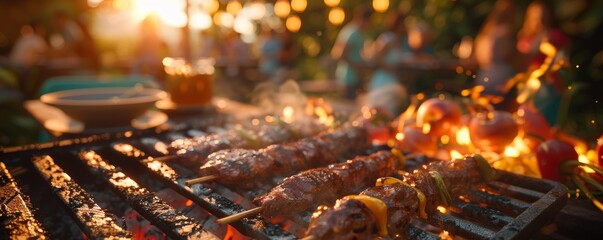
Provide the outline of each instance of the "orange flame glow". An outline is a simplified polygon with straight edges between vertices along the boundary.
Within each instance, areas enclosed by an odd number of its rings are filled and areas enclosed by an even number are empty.
[[[557,52],[556,48],[550,43],[545,41],[539,45],[539,50],[546,55],[546,58],[542,65],[537,69],[531,72],[527,81],[524,89],[517,95],[516,101],[521,104],[524,103],[541,87],[541,83],[539,79],[542,76],[548,71],[552,64]]]

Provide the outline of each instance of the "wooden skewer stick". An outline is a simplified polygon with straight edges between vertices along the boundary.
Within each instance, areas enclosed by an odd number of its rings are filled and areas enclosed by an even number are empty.
[[[185,181],[185,185],[189,186],[194,184],[206,182],[214,180],[218,178],[218,176],[216,175],[209,175],[207,176],[200,177],[198,178],[190,179]]]
[[[222,224],[229,224],[240,220],[247,217],[253,216],[259,213],[262,209],[262,207],[257,207],[238,213],[216,220],[217,223]]]
[[[150,157],[144,160],[146,162],[150,162],[155,161],[164,162],[173,160],[178,158],[180,156],[174,155],[166,155],[168,156],[154,157]]]

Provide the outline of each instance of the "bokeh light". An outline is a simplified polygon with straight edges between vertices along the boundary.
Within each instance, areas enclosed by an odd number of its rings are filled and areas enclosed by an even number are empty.
[[[373,0],[372,5],[375,11],[378,12],[382,13],[387,11],[389,7],[390,2],[388,1],[390,0]]]
[[[210,14],[212,14],[218,11],[220,6],[218,0],[209,0],[207,1],[203,1],[201,5],[202,9],[206,12]]]
[[[233,16],[236,16],[242,8],[242,5],[239,1],[235,0],[229,2],[226,7],[226,11]]]
[[[339,5],[340,1],[341,0],[324,0],[325,5],[329,7],[334,7],[338,5]]]
[[[298,32],[300,29],[302,24],[301,20],[298,16],[294,15],[292,15],[288,17],[285,24],[287,29],[292,32]]]
[[[286,0],[278,0],[274,5],[274,13],[278,16],[282,18],[284,18],[288,16],[290,14],[291,8],[288,1]]]
[[[208,14],[204,12],[200,12],[198,13],[192,14],[190,18],[190,25],[192,29],[202,30],[207,29],[212,26],[212,19],[209,14]]]
[[[294,11],[299,12],[304,12],[307,6],[307,0],[292,0],[291,3],[291,7]]]
[[[243,35],[250,35],[254,33],[256,28],[251,19],[241,14],[234,19],[233,26],[234,31],[235,31]]]
[[[343,8],[339,7],[335,7],[329,11],[328,19],[330,23],[336,26],[340,25],[344,22],[345,18],[345,12]]]
[[[249,9],[248,14],[249,12],[249,17],[254,20],[259,20],[263,18],[266,14],[266,9],[265,5],[261,2],[254,2],[249,5]]]

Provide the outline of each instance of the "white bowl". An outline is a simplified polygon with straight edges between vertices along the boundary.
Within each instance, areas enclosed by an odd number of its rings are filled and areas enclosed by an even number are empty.
[[[58,108],[74,119],[83,122],[87,128],[94,127],[104,127],[130,125],[131,120],[143,114],[158,101],[167,98],[167,93],[161,90],[149,88],[89,88],[54,92],[42,95],[40,99],[42,102]]]

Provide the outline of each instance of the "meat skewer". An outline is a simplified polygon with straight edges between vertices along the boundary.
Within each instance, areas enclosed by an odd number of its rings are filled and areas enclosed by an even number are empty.
[[[227,131],[198,137],[175,140],[169,144],[168,153],[172,155],[178,156],[181,163],[188,166],[199,166],[204,163],[208,155],[221,150],[237,148],[246,149],[257,149],[278,143],[286,142],[315,134],[326,129],[324,125],[315,123],[310,123],[309,125],[291,124],[282,121],[274,117],[267,117],[266,121],[257,122],[256,126],[253,124],[244,127],[240,125]]]
[[[267,193],[253,200],[259,210],[247,210],[245,215],[258,212],[267,217],[284,216],[293,216],[304,210],[308,210],[318,204],[327,204],[332,202],[341,196],[351,194],[367,187],[380,177],[392,175],[403,164],[389,151],[380,151],[367,156],[360,156],[343,163],[329,165],[328,167],[312,169],[287,178],[279,185]],[[235,215],[217,220],[220,223],[229,223],[241,219],[241,215]]]
[[[404,180],[389,178],[382,178],[377,181],[377,186],[369,188],[358,195],[347,196],[337,201],[333,208],[322,206],[315,211],[306,233],[307,239],[373,239],[375,233],[382,237],[405,238],[408,227],[412,217],[417,216],[427,219],[427,214],[434,212],[439,205],[447,206],[453,198],[464,193],[470,186],[488,181],[494,177],[494,173],[484,158],[478,155],[474,155],[450,161],[433,163],[420,170],[404,175]]]
[[[199,174],[206,177],[215,176],[213,180],[225,185],[247,188],[259,181],[276,175],[284,175],[319,166],[334,163],[339,157],[352,151],[365,150],[371,146],[368,134],[365,129],[358,127],[343,127],[314,137],[302,139],[296,142],[285,144],[276,144],[259,150],[241,149],[232,149],[219,151],[210,155],[207,162],[199,168]]]

